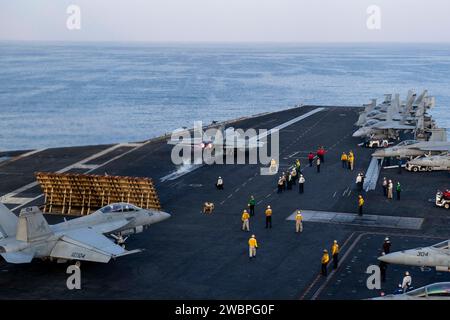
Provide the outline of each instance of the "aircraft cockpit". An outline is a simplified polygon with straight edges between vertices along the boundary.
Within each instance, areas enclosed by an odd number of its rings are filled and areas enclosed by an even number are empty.
[[[407,140],[403,141],[396,145],[397,146],[407,146],[413,144],[417,142],[416,140]]]
[[[123,212],[128,212],[139,211],[139,208],[131,204],[127,203],[116,203],[105,206],[99,210],[103,213]]]

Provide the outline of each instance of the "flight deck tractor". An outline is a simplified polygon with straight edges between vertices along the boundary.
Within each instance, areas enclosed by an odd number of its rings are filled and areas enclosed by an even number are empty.
[[[450,207],[450,189],[448,189],[443,192],[438,190],[436,194],[435,204],[439,207],[444,207],[445,209],[449,209]]]

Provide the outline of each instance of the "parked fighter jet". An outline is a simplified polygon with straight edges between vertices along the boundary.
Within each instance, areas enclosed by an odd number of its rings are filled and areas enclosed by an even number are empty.
[[[18,217],[5,206],[0,203],[0,254],[7,262],[16,264],[29,263],[35,258],[46,259],[59,262],[65,262],[70,260],[89,261],[107,263],[110,259],[142,251],[138,250],[127,251],[102,234],[110,235],[119,238],[126,235],[142,232],[145,227],[169,218],[170,214],[160,211],[142,209],[128,203],[117,203],[108,205],[89,215],[77,218],[53,225],[48,225],[41,211],[36,207],[27,208],[22,210]]]
[[[443,153],[443,154],[432,156],[427,156],[427,155],[417,158],[410,160],[406,163],[406,169],[410,171],[415,171],[413,172],[421,171],[450,170],[450,153]]]
[[[447,141],[447,134],[445,129],[432,129],[431,131],[432,133],[429,141],[425,141],[407,140],[403,141],[396,145],[392,147],[376,150],[372,155],[372,157],[380,158],[381,157],[399,157],[403,158],[420,156],[424,155],[428,153],[435,153],[450,152],[450,142]]]
[[[407,250],[391,253],[378,257],[378,260],[391,264],[396,264],[423,267],[435,267],[437,271],[441,271],[450,272],[450,240],[447,240],[440,243],[427,247]]]
[[[371,300],[450,300],[450,282],[438,282],[440,283],[435,283],[419,288],[412,290],[402,294],[391,294],[380,297],[372,298]]]

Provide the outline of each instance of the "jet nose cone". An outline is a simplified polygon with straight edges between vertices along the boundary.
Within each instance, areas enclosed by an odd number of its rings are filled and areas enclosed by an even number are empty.
[[[361,136],[361,132],[359,130],[355,131],[352,135],[352,137],[357,138]]]
[[[383,150],[376,150],[372,155],[372,157],[381,158],[383,158],[385,155],[385,151]]]
[[[396,253],[389,253],[389,254],[378,257],[378,260],[391,264],[403,264],[404,260],[404,254],[403,254],[399,252],[394,252]]]
[[[160,221],[162,221],[166,220],[172,216],[168,213],[160,211],[162,212],[159,213],[160,217]]]

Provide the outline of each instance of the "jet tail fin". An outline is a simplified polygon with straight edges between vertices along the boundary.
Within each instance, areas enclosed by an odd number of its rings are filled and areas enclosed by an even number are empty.
[[[36,207],[24,208],[20,213],[19,220],[17,226],[16,239],[19,240],[29,242],[41,239],[50,236],[52,232],[41,211]]]
[[[0,232],[3,236],[4,237],[10,237],[15,236],[18,222],[18,219],[16,215],[7,208],[4,204],[0,203]]]

